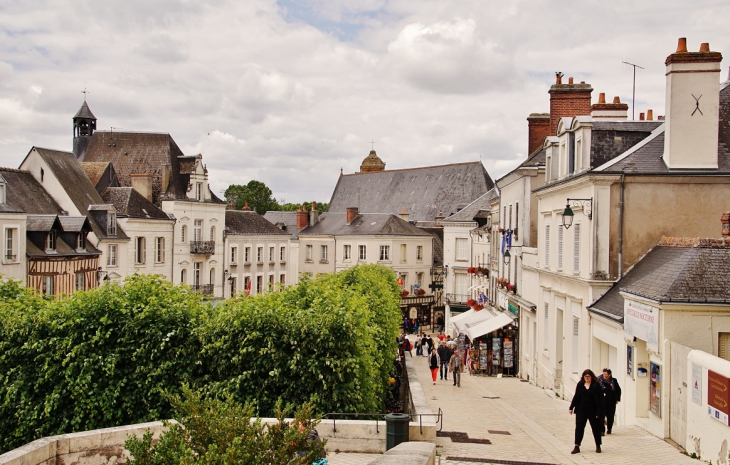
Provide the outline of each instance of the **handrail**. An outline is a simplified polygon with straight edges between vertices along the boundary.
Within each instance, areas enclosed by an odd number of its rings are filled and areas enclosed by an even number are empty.
[[[379,434],[379,421],[377,417],[383,418],[388,414],[378,413],[348,413],[330,412],[322,415],[323,419],[332,415],[333,425],[333,432],[337,432],[336,425],[336,416],[369,416],[376,417],[375,421],[376,423],[376,434]],[[418,416],[419,420],[419,429],[421,434],[423,434],[422,423],[423,416],[437,416],[436,423],[440,423],[440,428],[436,431],[440,432],[443,427],[443,412],[441,408],[438,408],[438,413],[424,414],[407,414],[412,418]]]

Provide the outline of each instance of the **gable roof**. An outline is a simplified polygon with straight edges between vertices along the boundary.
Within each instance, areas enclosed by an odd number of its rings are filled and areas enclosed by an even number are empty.
[[[28,171],[5,168],[0,168],[0,173],[6,181],[6,204],[0,207],[0,211],[5,212],[24,212],[30,214],[43,214],[56,215],[64,212],[61,208],[36,179]]]
[[[299,234],[300,236],[311,235],[379,235],[402,236],[431,236],[431,234],[394,215],[379,213],[359,213],[348,225],[347,220],[347,213],[333,212],[328,211],[320,216],[319,220],[315,225],[304,228]]]
[[[275,225],[280,224],[284,225],[286,227],[285,232],[295,237],[297,236],[297,230],[296,211],[267,211],[263,216],[266,220]]]
[[[468,205],[458,212],[444,219],[443,222],[473,222],[477,216],[484,216],[479,213],[481,212],[486,211],[491,211],[491,201],[498,197],[499,195],[497,188],[492,188],[486,193]]]
[[[346,212],[347,207],[357,207],[361,213],[382,213],[396,215],[405,209],[411,221],[424,222],[433,222],[440,211],[446,216],[455,213],[494,187],[494,184],[481,162],[464,163],[395,170],[389,170],[341,175],[335,188],[328,207],[328,212]]]
[[[114,205],[118,216],[139,219],[172,220],[167,214],[131,187],[108,187],[102,191],[101,196],[105,203]]]
[[[589,310],[606,315],[623,323],[624,300],[621,291],[662,303],[675,302],[700,303],[730,303],[730,239],[672,238],[665,237],[620,280],[600,298],[590,306]]]
[[[253,211],[233,210],[225,210],[225,223],[226,233],[232,235],[274,235],[289,236],[289,233],[278,228],[264,217]]]

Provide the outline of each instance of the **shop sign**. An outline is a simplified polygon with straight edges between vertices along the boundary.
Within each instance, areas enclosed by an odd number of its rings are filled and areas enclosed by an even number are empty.
[[[624,330],[628,335],[645,341],[649,349],[659,354],[659,308],[632,300],[624,299]]]
[[[519,316],[519,310],[517,305],[511,301],[508,300],[508,310],[516,316]]]
[[[698,405],[702,405],[702,366],[692,363],[692,401]]]
[[[728,420],[730,413],[730,379],[708,369],[708,384],[707,388],[708,400],[708,413],[714,418],[726,425],[729,425]]]

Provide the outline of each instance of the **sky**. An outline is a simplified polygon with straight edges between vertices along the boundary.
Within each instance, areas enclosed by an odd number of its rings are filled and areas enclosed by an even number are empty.
[[[254,179],[266,183],[280,202],[328,201],[341,172],[354,173],[373,147],[389,169],[481,161],[495,181],[527,157],[527,115],[550,110],[548,90],[558,71],[592,85],[594,104],[600,91],[631,105],[633,72],[624,60],[644,67],[636,73],[636,114],[653,108],[655,116],[664,114],[665,58],[675,51],[678,37],[687,37],[689,51],[698,51],[701,42],[709,42],[711,49],[730,56],[730,34],[726,34],[730,2],[706,0],[623,1],[461,0],[128,0],[122,1],[0,0],[0,166],[17,168],[32,146],[72,150],[72,119],[86,97],[100,130],[169,132],[186,155],[202,153],[213,191],[221,194],[229,184],[244,184]],[[723,60],[722,81],[728,78],[727,60]]]

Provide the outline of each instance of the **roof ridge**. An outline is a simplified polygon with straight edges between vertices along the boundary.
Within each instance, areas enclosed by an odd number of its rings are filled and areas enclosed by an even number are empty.
[[[21,173],[31,174],[29,170],[24,170],[15,168],[1,167],[0,166],[0,171],[10,172]]]
[[[440,168],[449,166],[453,166],[468,165],[473,164],[475,165],[480,164],[484,165],[479,161],[473,162],[466,162],[436,165],[418,167],[408,168],[404,168],[387,170],[368,172],[359,172],[347,174],[343,174],[342,176],[364,175],[371,174],[383,173],[399,171],[406,171],[423,169]]]

